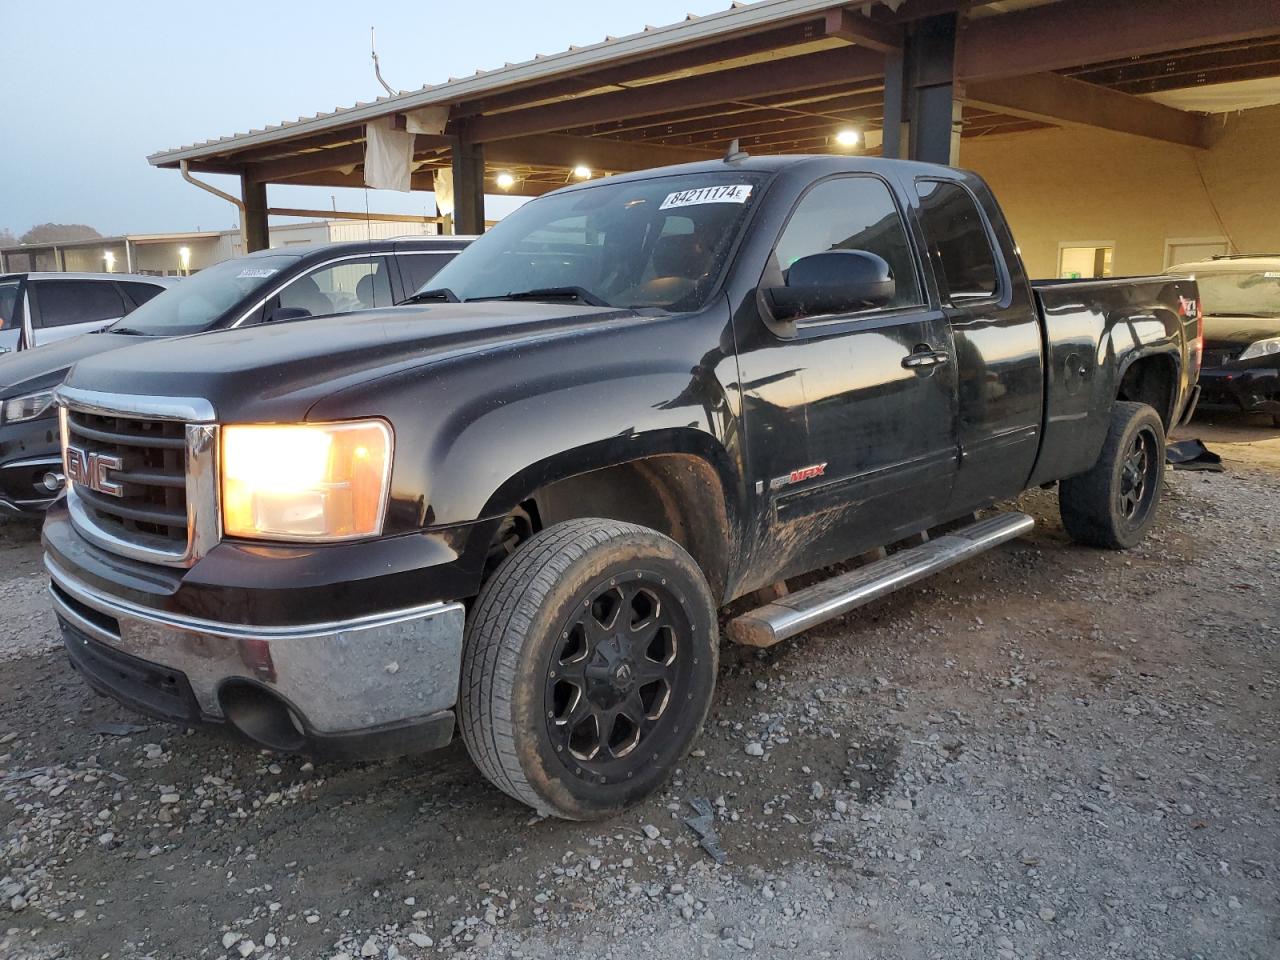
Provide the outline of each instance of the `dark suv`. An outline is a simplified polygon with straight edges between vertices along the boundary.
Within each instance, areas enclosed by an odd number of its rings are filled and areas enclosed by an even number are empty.
[[[16,352],[0,358],[0,515],[40,517],[64,483],[52,392],[77,360],[138,343],[143,338],[173,337],[289,319],[337,314],[396,304],[412,295],[469,242],[469,237],[435,236],[287,247],[255,253],[209,267],[133,310],[127,317],[102,331],[66,339],[37,350]]]

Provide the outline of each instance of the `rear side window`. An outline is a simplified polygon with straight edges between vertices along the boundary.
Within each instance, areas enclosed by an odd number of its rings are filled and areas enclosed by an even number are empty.
[[[792,263],[803,257],[832,250],[862,250],[878,255],[890,265],[895,281],[895,295],[886,310],[918,305],[922,303],[911,249],[903,222],[891,192],[883,181],[869,176],[844,176],[821,182],[808,191],[798,203],[775,248],[775,258],[771,268],[784,276]]]
[[[452,260],[456,253],[440,253],[404,254],[397,257],[402,272],[406,287],[411,293],[420,291],[428,281],[432,279],[439,270]]]
[[[153,284],[138,282],[122,282],[121,284],[127,295],[133,302],[134,307],[140,306],[161,293],[165,288]]]
[[[40,327],[47,328],[83,323],[104,322],[120,318],[126,314],[126,307],[113,282],[85,280],[45,280],[35,283]]]
[[[279,292],[277,299],[280,307],[305,309],[312,316],[341,314],[391,305],[392,301],[387,261],[382,256],[345,260],[323,267],[296,279]]]
[[[922,223],[943,298],[951,302],[992,297],[997,292],[998,278],[995,256],[976,202],[968,190],[958,184],[944,181],[917,181]]]

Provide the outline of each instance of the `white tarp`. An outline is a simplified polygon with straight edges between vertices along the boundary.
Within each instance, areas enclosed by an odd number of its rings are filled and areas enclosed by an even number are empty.
[[[366,126],[366,146],[364,176],[366,186],[377,189],[386,189],[407,192],[411,191],[411,180],[414,146],[414,134],[393,129],[390,119],[370,121]]]
[[[440,135],[444,133],[449,116],[449,106],[439,106],[437,107],[425,107],[405,113],[407,131],[413,134]]]
[[[452,216],[455,207],[453,178],[451,169],[437,169],[434,174],[433,190],[435,197],[435,201],[439,216]]]

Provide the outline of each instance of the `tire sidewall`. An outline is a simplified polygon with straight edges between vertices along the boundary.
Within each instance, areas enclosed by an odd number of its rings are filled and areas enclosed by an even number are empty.
[[[522,603],[537,603],[537,609],[530,611],[530,627],[520,653],[519,678],[510,695],[516,755],[531,789],[560,816],[586,820],[608,815],[660,788],[692,745],[705,720],[713,698],[718,662],[718,624],[713,602],[699,569],[677,544],[658,534],[630,533],[590,550],[571,564],[552,592],[540,599],[526,597]],[[544,689],[549,660],[560,644],[562,627],[579,608],[585,595],[614,577],[638,571],[658,582],[678,600],[691,628],[692,662],[686,701],[674,705],[680,712],[678,733],[664,742],[644,747],[652,756],[648,766],[626,780],[602,784],[578,777],[559,757],[547,730],[544,708]]]

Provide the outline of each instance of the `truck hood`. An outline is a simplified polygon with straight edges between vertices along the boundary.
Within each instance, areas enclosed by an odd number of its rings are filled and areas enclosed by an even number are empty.
[[[1280,318],[1228,316],[1222,317],[1205,314],[1204,320],[1204,334],[1206,347],[1212,349],[1223,349],[1237,346],[1244,347],[1258,340],[1280,336]]]
[[[212,332],[170,340],[138,342],[130,349],[80,361],[65,381],[69,387],[115,394],[203,398],[212,402],[219,421],[300,420],[314,402],[349,386],[461,353],[493,349],[551,336],[571,336],[593,326],[622,322],[642,316],[635,311],[559,303],[490,301],[476,303],[415,305]]]
[[[0,398],[8,398],[48,388],[62,382],[71,366],[82,359],[140,343],[140,337],[107,333],[91,333],[59,341],[33,349],[18,351],[0,357]]]

